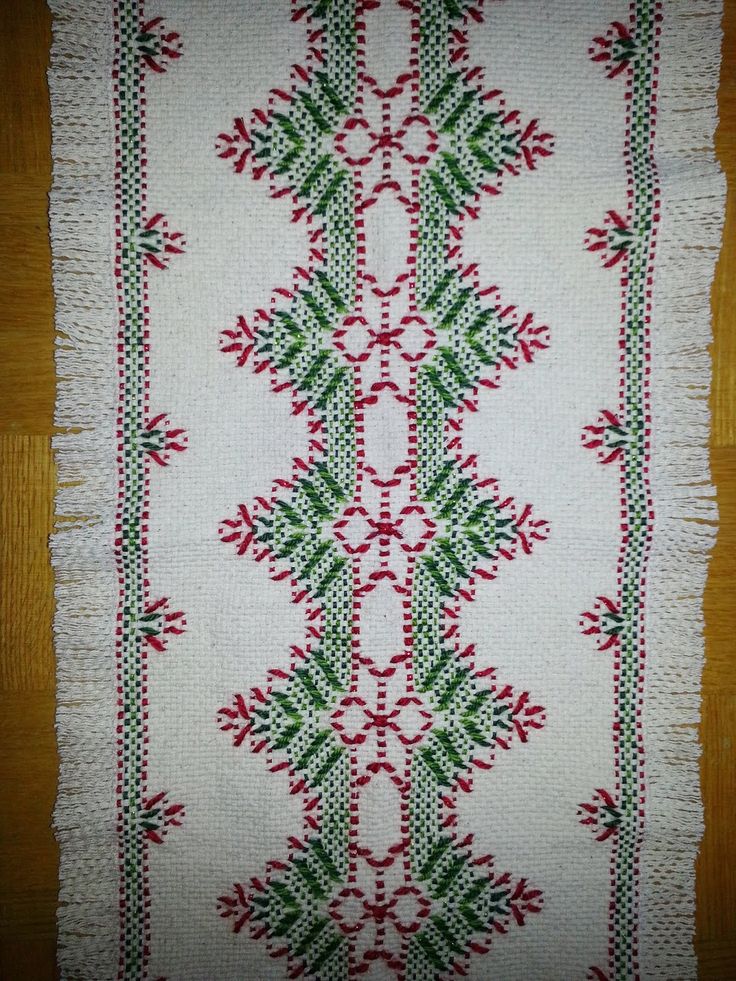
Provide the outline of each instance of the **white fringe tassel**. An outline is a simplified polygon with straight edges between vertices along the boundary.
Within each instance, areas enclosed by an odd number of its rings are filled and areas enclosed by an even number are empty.
[[[49,77],[53,123],[53,184],[49,202],[56,307],[58,384],[55,422],[62,433],[54,439],[59,484],[56,500],[56,530],[50,545],[56,577],[57,735],[61,764],[54,824],[60,847],[59,961],[62,977],[78,981],[104,981],[117,977],[119,914],[115,788],[116,772],[115,620],[117,601],[117,577],[112,546],[116,507],[115,422],[116,397],[116,316],[113,266],[114,170],[114,133],[111,109],[112,85],[113,4],[106,0],[49,0],[55,23]]]
[[[655,264],[654,325],[652,340],[652,485],[655,513],[654,538],[647,579],[647,661],[643,719],[648,787],[645,839],[642,851],[640,958],[642,977],[665,981],[697,978],[697,966],[693,946],[695,899],[695,862],[703,828],[699,780],[700,685],[704,650],[702,607],[709,555],[716,536],[717,508],[709,470],[710,290],[720,243],[725,197],[724,179],[714,158],[713,138],[716,125],[721,36],[721,0],[665,0],[661,52],[658,131],[655,143],[663,196],[663,209]]]

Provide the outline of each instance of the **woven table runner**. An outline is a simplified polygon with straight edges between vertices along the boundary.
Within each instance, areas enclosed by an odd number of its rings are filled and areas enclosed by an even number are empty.
[[[56,21],[50,76],[54,129],[51,217],[58,329],[56,613],[61,771],[55,825],[61,846],[59,952],[62,976],[73,981],[260,981],[283,978],[550,981],[694,978],[694,863],[702,827],[697,773],[702,597],[716,514],[708,467],[709,290],[720,237],[723,183],[712,153],[721,15],[719,0],[50,0]]]

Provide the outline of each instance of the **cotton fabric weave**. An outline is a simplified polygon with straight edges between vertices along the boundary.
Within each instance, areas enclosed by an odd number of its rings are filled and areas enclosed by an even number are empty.
[[[59,331],[57,601],[61,774],[55,826],[61,843],[60,966],[64,978],[196,981],[275,978],[547,981],[693,978],[694,859],[701,831],[697,733],[702,645],[701,600],[716,511],[708,473],[709,289],[720,231],[723,184],[712,154],[721,11],[717,0],[522,2],[518,0],[206,0],[53,0],[55,39],[50,75],[55,137],[51,221]]]

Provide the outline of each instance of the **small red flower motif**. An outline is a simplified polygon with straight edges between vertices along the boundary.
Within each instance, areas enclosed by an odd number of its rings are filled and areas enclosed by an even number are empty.
[[[156,652],[162,652],[166,649],[169,636],[177,636],[185,632],[186,626],[186,620],[184,612],[179,610],[173,611],[169,610],[169,600],[164,597],[147,606],[140,620],[139,629],[144,641],[152,647]]]
[[[516,922],[520,926],[524,924],[527,916],[541,911],[542,905],[542,891],[530,885],[527,880],[523,879],[518,882],[511,896],[510,906],[512,914]]]
[[[217,717],[217,722],[220,729],[231,734],[234,746],[239,747],[250,733],[251,719],[249,710],[242,694],[234,694],[231,704],[220,708]]]
[[[166,414],[161,413],[146,424],[140,435],[140,445],[142,449],[154,462],[163,467],[167,466],[172,453],[177,452],[183,452],[187,446],[187,434],[183,428],[170,428],[171,424]]]
[[[220,349],[222,353],[235,354],[237,366],[242,367],[247,363],[254,351],[255,343],[256,329],[250,325],[243,315],[239,315],[234,327],[223,330],[220,335],[221,339]]]
[[[498,353],[500,357],[499,363],[489,376],[480,378],[480,383],[483,387],[496,388],[501,367],[515,370],[522,364],[531,364],[538,352],[549,347],[550,333],[547,324],[536,324],[532,313],[528,313],[521,317],[515,305],[504,306],[499,301],[495,307],[498,329]]]
[[[597,841],[605,841],[617,831],[622,821],[622,815],[613,798],[609,792],[602,788],[597,788],[593,796],[592,801],[580,804],[578,808],[578,817],[581,824],[590,828]]]
[[[244,887],[238,883],[234,883],[231,892],[218,897],[217,906],[217,911],[222,918],[231,920],[232,929],[235,934],[239,933],[250,918],[251,914],[251,908]]]
[[[494,738],[496,744],[505,750],[509,748],[511,737],[516,736],[522,743],[526,743],[532,730],[539,730],[544,727],[546,716],[545,710],[543,706],[531,703],[530,694],[525,691],[517,695],[510,686],[507,685],[499,689],[493,688],[494,698],[497,704],[505,706],[505,711],[497,718],[497,731]]]
[[[605,34],[594,37],[589,48],[589,53],[591,60],[604,65],[607,77],[613,78],[626,70],[630,65],[636,53],[636,45],[629,29],[622,22],[614,21],[609,26]]]
[[[519,147],[525,166],[530,170],[536,170],[536,157],[544,158],[551,155],[553,151],[554,137],[551,133],[540,131],[538,120],[532,119],[522,132],[519,139]],[[509,123],[518,113],[511,112],[506,118],[504,122]]]
[[[166,218],[163,213],[157,213],[148,220],[138,234],[138,246],[145,259],[157,268],[162,269],[166,268],[172,255],[184,254],[186,243],[182,232],[171,232]]]
[[[389,708],[381,712],[367,707],[364,701],[357,696],[346,696],[330,717],[330,723],[343,743],[348,746],[362,745],[367,739],[372,729],[380,730],[384,738],[388,735],[395,736],[405,746],[417,744],[422,741],[433,726],[433,717],[424,704],[417,696],[412,694],[401,697]]]
[[[219,529],[220,539],[223,543],[236,545],[238,556],[246,553],[255,539],[255,532],[258,509],[270,510],[271,506],[265,499],[259,498],[252,513],[245,504],[239,504],[236,517],[223,519]],[[256,560],[260,561],[268,552],[267,548],[255,553]]]
[[[595,450],[601,463],[608,464],[621,457],[628,442],[627,433],[618,416],[608,410],[602,410],[595,423],[584,427],[581,436],[584,448]]]
[[[524,126],[518,109],[506,112],[502,104],[496,103],[496,111],[486,116],[486,120],[471,138],[471,149],[482,163],[485,172],[484,183],[480,185],[484,192],[494,196],[499,194],[506,174],[517,176],[523,169],[536,170],[537,158],[551,156],[555,142],[553,134],[539,130],[539,120],[534,119]],[[488,101],[499,93],[489,92],[482,96],[484,101]],[[473,218],[478,214],[474,209],[468,209]]]
[[[509,896],[509,903],[511,915],[517,925],[523,926],[526,921],[527,916],[541,911],[543,903],[543,895],[541,890],[533,886],[525,879],[521,879],[513,887]],[[511,886],[511,876],[507,871],[493,880],[493,887],[507,889]],[[508,929],[508,920],[495,919],[492,924],[497,933],[505,934]],[[485,953],[485,949],[471,942],[471,949]]]
[[[182,53],[182,45],[179,33],[167,31],[162,17],[156,17],[143,25],[136,39],[138,51],[146,66],[156,73],[164,73],[167,69],[169,63],[180,58]]]
[[[143,807],[140,817],[140,824],[145,838],[157,844],[161,844],[171,828],[180,827],[185,816],[185,811],[183,803],[171,803],[166,792],[162,791],[143,802]]]
[[[536,351],[543,350],[549,346],[549,329],[547,325],[534,323],[532,314],[528,313],[513,330],[515,343],[522,360],[527,364],[532,363]],[[506,316],[508,312],[502,312],[501,317]],[[514,361],[513,367],[517,366]]]
[[[382,121],[379,112],[375,120],[370,120],[363,116],[354,116],[347,119],[341,131],[336,134],[334,143],[337,153],[344,158],[347,165],[354,168],[367,167],[375,155],[380,154],[387,164],[393,155],[400,154],[409,165],[426,165],[439,147],[438,137],[427,117],[419,115],[406,117],[400,124]]]
[[[632,230],[626,221],[614,210],[609,210],[601,227],[592,227],[587,230],[585,241],[585,248],[591,252],[597,252],[605,268],[610,268],[622,261],[630,249],[632,242]]]
[[[216,139],[215,148],[217,154],[221,159],[230,160],[236,174],[242,173],[251,155],[253,149],[250,134],[242,117],[237,117],[233,123],[233,128],[231,132],[221,132]],[[257,180],[264,171],[259,168],[257,173],[253,173]],[[261,113],[263,117],[262,121],[266,121],[267,117]]]
[[[605,651],[619,643],[624,624],[624,619],[618,606],[610,599],[604,596],[598,596],[592,611],[587,611],[582,614],[580,624],[583,635],[595,636],[600,651]]]
[[[512,559],[518,546],[527,555],[532,553],[535,541],[545,541],[549,536],[549,522],[545,519],[534,519],[531,505],[526,505],[517,515],[513,499],[508,498],[497,505],[499,515],[496,519],[496,534],[497,542],[504,543],[498,547],[499,554],[507,559]]]

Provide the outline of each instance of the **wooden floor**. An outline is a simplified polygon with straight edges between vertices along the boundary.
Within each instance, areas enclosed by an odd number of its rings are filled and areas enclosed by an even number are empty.
[[[0,620],[0,972],[1,981],[44,981],[54,978],[57,849],[49,826],[56,782],[56,752],[53,726],[54,674],[51,627],[53,603],[47,541],[51,527],[54,469],[49,447],[54,395],[52,304],[46,210],[50,177],[49,110],[45,76],[50,36],[50,17],[42,0],[0,0],[0,444],[0,571],[3,593]],[[710,981],[736,979],[736,656],[734,638],[736,617],[736,207],[736,0],[726,0],[726,42],[720,101],[721,122],[716,143],[731,186],[725,240],[713,294],[715,330],[714,356],[712,466],[719,497],[721,526],[706,593],[707,665],[704,677],[702,783],[706,814],[706,832],[698,865],[697,945],[701,978]]]

